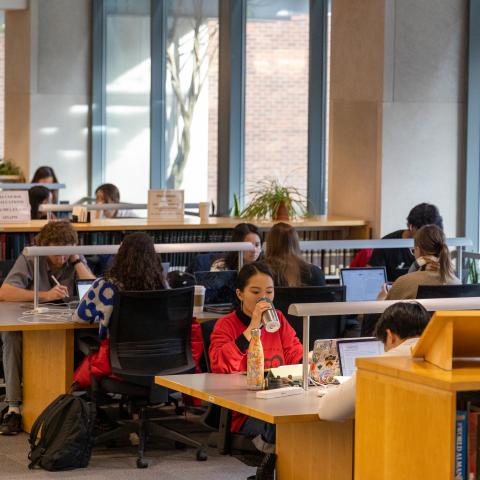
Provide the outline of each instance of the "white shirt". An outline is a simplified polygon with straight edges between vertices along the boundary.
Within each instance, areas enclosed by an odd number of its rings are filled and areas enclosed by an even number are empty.
[[[351,378],[338,386],[330,389],[326,393],[320,400],[319,413],[319,419],[331,421],[343,421],[354,416],[355,410],[355,397],[356,377],[355,372]],[[383,354],[382,356],[411,356],[412,347],[417,343],[419,337],[407,339],[396,347]]]

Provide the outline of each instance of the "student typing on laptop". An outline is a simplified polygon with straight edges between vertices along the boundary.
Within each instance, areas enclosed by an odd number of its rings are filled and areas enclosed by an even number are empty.
[[[387,308],[381,316],[376,326],[375,336],[384,343],[385,355],[392,356],[411,356],[411,348],[415,345],[429,321],[429,315],[422,305],[416,302],[399,302]],[[331,389],[320,399],[319,416],[322,420],[343,421],[354,416],[355,408],[355,395],[356,377],[354,372],[351,378],[337,387]]]
[[[41,301],[55,301],[73,295],[76,279],[94,279],[93,275],[89,269],[84,258],[80,256],[56,256],[40,257],[39,262],[39,297]],[[22,399],[21,388],[22,364],[22,332],[0,332],[0,336],[3,346],[3,363],[5,372],[6,392],[6,400],[8,404],[8,410],[0,427],[0,434],[9,435],[15,434],[21,431],[21,425],[20,404]],[[8,275],[0,289],[0,301],[32,301],[34,297],[33,286],[33,258],[20,255]],[[36,245],[41,246],[60,246],[75,245],[79,242],[77,234],[69,222],[60,221],[49,223],[43,227],[36,239]]]

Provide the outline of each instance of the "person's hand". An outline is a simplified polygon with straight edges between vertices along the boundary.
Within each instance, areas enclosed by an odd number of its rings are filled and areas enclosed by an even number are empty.
[[[62,299],[66,297],[68,297],[68,289],[66,286],[62,285],[56,285],[48,291],[44,292],[42,300],[48,301],[52,301]]]
[[[266,301],[261,301],[256,304],[251,317],[251,321],[249,325],[249,329],[260,328],[260,327],[262,323],[262,318],[263,312],[272,308],[270,303]]]
[[[384,283],[378,295],[377,296],[377,300],[385,300],[386,296],[387,298],[388,290],[387,285],[388,284]]]
[[[79,255],[70,255],[69,260],[70,263],[72,263],[77,260],[80,259]]]
[[[252,313],[250,324],[244,332],[244,334],[248,341],[252,340],[251,339],[251,330],[256,328],[260,328],[262,321],[262,316],[263,312],[271,308],[271,304],[266,301],[261,301],[256,304],[254,309]]]

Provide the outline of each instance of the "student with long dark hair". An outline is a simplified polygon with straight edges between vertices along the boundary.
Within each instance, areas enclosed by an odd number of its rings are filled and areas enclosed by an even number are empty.
[[[104,341],[108,336],[108,329],[117,293],[122,290],[131,291],[138,291],[157,290],[169,288],[163,270],[160,255],[156,253],[151,237],[145,233],[134,233],[125,236],[111,267],[103,277],[97,278],[83,298],[73,316],[74,321],[99,322],[99,338]],[[88,363],[84,362],[75,373],[74,379],[81,386],[88,386],[89,380],[89,372]]]
[[[293,227],[287,223],[279,222],[272,227],[267,237],[266,248],[265,261],[270,267],[274,275],[275,285],[285,287],[316,286],[321,286],[325,285],[325,277],[323,271],[318,267],[303,260],[301,254],[298,235]]]
[[[455,275],[444,232],[437,225],[426,225],[416,231],[414,241],[414,255],[419,266],[419,270],[409,273],[398,278],[394,283],[387,295],[386,291],[381,292],[380,298],[384,297],[388,300],[405,299],[411,299],[416,298],[419,285],[435,285],[460,284],[461,282]]]
[[[46,219],[48,214],[39,212],[39,206],[42,204],[47,204],[52,202],[52,194],[50,190],[45,187],[41,186],[37,186],[30,188],[28,192],[29,196],[29,201],[31,209],[31,220],[42,219]]]
[[[42,183],[44,184],[59,183],[56,175],[52,167],[46,166],[40,166],[35,172],[32,178],[31,183]],[[52,203],[58,203],[58,190],[51,190],[52,194]]]
[[[295,332],[281,312],[277,310],[281,326],[279,330],[273,333],[269,332],[262,328],[262,313],[271,307],[271,303],[262,299],[274,300],[274,284],[271,269],[263,262],[254,262],[243,266],[238,275],[236,294],[240,304],[237,310],[221,318],[217,321],[211,336],[211,341],[209,351],[211,370],[215,373],[232,373],[246,371],[247,365],[247,352],[253,329],[261,328],[261,337],[264,353],[264,368],[270,368],[285,364],[295,364],[301,362],[302,356],[302,344],[296,336]],[[266,454],[262,463],[257,472],[257,478],[273,479],[273,472],[275,461],[274,451],[275,435],[275,426],[233,411],[232,418],[232,431],[239,432],[252,437],[257,448]]]
[[[240,223],[233,228],[231,242],[249,242],[253,244],[256,250],[243,252],[243,259],[245,264],[257,261],[261,254],[262,243],[260,233],[257,227],[250,223]],[[229,252],[214,260],[211,266],[211,271],[234,270],[238,270],[238,252]]]

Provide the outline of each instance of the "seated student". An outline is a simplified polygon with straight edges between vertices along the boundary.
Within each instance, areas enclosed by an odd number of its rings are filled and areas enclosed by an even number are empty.
[[[302,259],[300,250],[298,234],[292,226],[286,223],[280,222],[272,227],[267,237],[266,246],[265,262],[269,265],[274,274],[275,285],[283,287],[320,286],[325,285],[325,277],[323,272],[318,266],[308,263]]]
[[[411,272],[398,278],[394,283],[388,293],[384,288],[379,295],[379,299],[385,298],[386,300],[407,299],[411,299],[416,298],[419,285],[432,285],[461,284],[461,281],[455,276],[450,254],[443,231],[435,225],[425,225],[418,230],[415,235],[415,239],[414,254],[419,267],[418,271]]]
[[[45,187],[41,186],[37,186],[30,188],[28,192],[29,196],[29,201],[31,209],[31,220],[42,219],[48,218],[46,212],[39,212],[39,206],[42,204],[47,204],[52,203],[52,194],[50,190]],[[52,218],[55,218],[53,214],[52,212]]]
[[[416,302],[399,302],[388,307],[380,317],[376,326],[375,336],[384,343],[385,356],[410,356],[412,348],[416,343],[429,322],[430,316],[423,306]],[[355,397],[356,377],[355,373],[350,379],[336,387],[327,390],[324,396],[320,399],[319,414],[320,419],[332,421],[343,421],[354,416],[355,410]]]
[[[56,175],[54,171],[51,167],[47,166],[43,166],[38,168],[37,169],[32,178],[31,183],[45,183],[43,184],[59,183]],[[58,190],[51,190],[52,194],[52,203],[58,203]]]
[[[108,338],[108,327],[114,304],[116,293],[122,290],[130,290],[141,291],[166,289],[168,285],[163,270],[160,255],[156,253],[151,237],[145,233],[133,233],[125,236],[111,267],[104,276],[96,279],[82,299],[73,316],[74,321],[99,322],[99,336],[100,340]],[[90,370],[88,365],[89,359],[86,359],[78,368],[74,375],[74,379],[81,388],[90,385]],[[101,355],[105,352],[97,352],[96,356]],[[105,371],[105,375],[109,375],[109,371]],[[109,344],[104,342],[105,347]]]
[[[243,259],[245,264],[257,261],[261,254],[262,244],[259,230],[255,225],[248,223],[240,223],[233,228],[231,242],[250,242],[255,247],[255,251],[249,251],[243,252]],[[236,270],[238,269],[238,252],[228,252],[213,261],[210,268],[211,271]]]
[[[99,186],[95,191],[96,199],[96,204],[111,204],[120,203],[120,193],[118,188],[114,184],[106,183]],[[99,217],[110,218],[135,218],[136,216],[132,210],[104,210],[98,211]]]
[[[56,301],[74,294],[75,283],[76,279],[93,279],[94,277],[88,268],[84,258],[77,255],[65,256],[56,255],[39,258],[39,300],[44,301]],[[0,434],[9,435],[15,434],[21,431],[21,425],[20,404],[22,399],[21,390],[22,362],[22,332],[0,332],[0,336],[3,346],[3,363],[5,372],[6,390],[6,400],[9,406],[0,428]],[[33,258],[20,255],[5,280],[0,290],[0,301],[33,301],[34,296],[33,287]],[[69,222],[58,221],[49,223],[43,227],[36,239],[36,246],[60,246],[75,245],[79,242],[77,234]],[[53,279],[53,275],[59,281],[59,286]]]
[[[262,328],[262,313],[270,307],[270,303],[261,299],[265,297],[274,300],[274,285],[272,273],[267,265],[262,262],[254,262],[243,266],[238,275],[236,293],[241,305],[233,312],[219,319],[216,323],[212,333],[209,354],[212,373],[231,373],[247,371],[247,352],[251,338],[251,331],[255,328]],[[265,330],[261,330],[261,337],[264,353],[264,364],[265,368],[275,367],[284,364],[295,364],[301,362],[302,356],[302,346],[293,329],[280,311],[276,310],[282,327],[275,333],[270,333]],[[266,454],[260,466],[257,470],[257,478],[273,478],[273,473],[275,461],[274,451],[275,435],[275,426],[271,424],[234,412],[232,416],[232,431],[237,432],[253,437],[254,445]]]
[[[415,258],[409,248],[399,248],[395,249],[374,249],[371,257],[367,264],[370,266],[386,266],[387,276],[389,281],[395,281],[399,275],[414,264]],[[443,220],[436,206],[428,203],[421,203],[413,208],[409,213],[407,219],[407,229],[398,230],[381,238],[386,239],[408,239],[415,236],[415,232],[423,226],[429,224],[434,224],[443,230]]]

